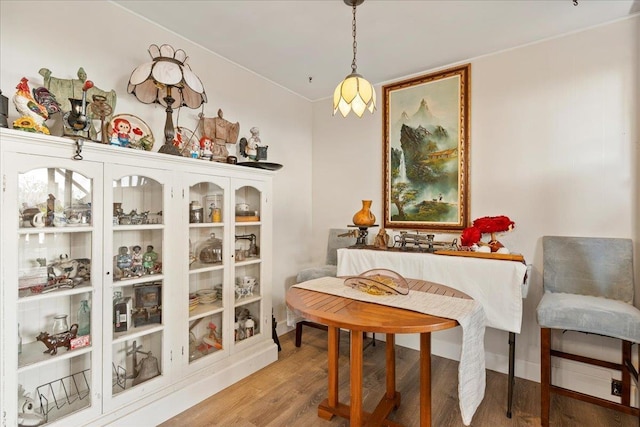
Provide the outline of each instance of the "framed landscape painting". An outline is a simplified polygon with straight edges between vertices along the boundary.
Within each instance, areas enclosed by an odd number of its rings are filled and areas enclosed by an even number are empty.
[[[391,229],[406,229],[444,231],[462,230],[468,226],[469,206],[468,159],[469,143],[470,63],[461,66],[383,86],[384,180],[384,227]]]

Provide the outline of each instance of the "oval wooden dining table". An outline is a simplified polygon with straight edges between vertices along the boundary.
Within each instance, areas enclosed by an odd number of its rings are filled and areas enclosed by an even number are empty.
[[[318,416],[329,421],[334,415],[349,419],[351,427],[370,426],[401,426],[388,418],[389,413],[400,406],[401,395],[396,389],[395,360],[395,334],[420,333],[420,426],[425,427],[431,426],[431,332],[453,328],[459,324],[456,320],[428,315],[409,310],[356,300],[315,291],[292,287],[286,293],[286,302],[289,307],[309,320],[326,325],[328,329],[328,397],[318,405]],[[372,413],[363,411],[362,404],[363,332],[376,333],[384,333],[386,337],[386,392]],[[350,405],[340,403],[338,395],[338,383],[339,329],[350,330]],[[471,299],[468,295],[447,286],[417,279],[407,279],[410,290],[420,291],[460,298]]]

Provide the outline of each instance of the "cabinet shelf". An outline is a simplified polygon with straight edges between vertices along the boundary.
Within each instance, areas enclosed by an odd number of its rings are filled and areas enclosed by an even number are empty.
[[[194,309],[189,312],[189,321],[197,320],[197,319],[221,312],[224,308],[221,301],[217,301],[212,304],[201,304],[197,305]]]
[[[22,351],[18,358],[18,373],[22,373],[26,371],[41,368],[48,365],[54,364],[63,360],[69,359],[80,356],[91,351],[93,346],[90,346],[69,350],[63,347],[58,348],[56,355],[51,355],[43,352],[47,349],[44,344],[38,341],[36,341],[31,343],[23,344]]]
[[[256,226],[260,226],[261,225],[261,221],[245,221],[247,222],[236,221],[235,226],[238,227]]]
[[[259,258],[253,258],[249,259],[246,259],[242,261],[237,261],[235,262],[235,266],[243,266],[255,264],[259,264],[261,261],[261,259]]]
[[[116,288],[131,286],[144,283],[158,282],[164,280],[164,274],[153,274],[134,278],[126,278],[113,281],[113,287]]]
[[[74,233],[91,232],[95,229],[90,225],[86,225],[84,226],[71,226],[57,227],[53,226],[45,227],[21,227],[18,231],[18,235],[31,234],[38,234],[43,233],[47,234],[68,233]]]
[[[220,228],[224,227],[225,223],[223,222],[214,223],[212,222],[207,222],[203,223],[191,223],[189,224],[189,228]]]
[[[124,342],[157,332],[164,330],[164,326],[161,324],[154,324],[150,325],[146,325],[132,328],[126,331],[122,332],[114,332],[113,337],[112,344],[116,344]]]
[[[224,266],[222,262],[219,263],[207,264],[196,261],[190,266],[189,270],[189,274],[201,273],[204,272],[220,270],[224,269]]]
[[[137,231],[154,230],[163,229],[165,224],[141,224],[137,225],[113,225],[113,232],[130,231]]]
[[[257,296],[244,297],[239,299],[235,299],[235,307],[239,307],[247,305],[257,301],[260,301],[262,297],[259,295],[255,295]]]
[[[80,294],[88,292],[93,292],[92,284],[88,283],[86,284],[82,284],[70,289],[59,289],[41,293],[30,293],[29,288],[26,288],[19,290],[18,304],[30,303],[47,299]],[[19,295],[25,293],[25,295]]]

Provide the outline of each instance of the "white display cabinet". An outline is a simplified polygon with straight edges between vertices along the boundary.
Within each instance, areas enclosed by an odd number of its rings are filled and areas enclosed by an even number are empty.
[[[273,172],[84,142],[80,161],[72,159],[78,147],[71,140],[0,128],[0,165],[3,179],[1,236],[2,274],[0,317],[2,382],[0,388],[1,425],[13,427],[43,419],[46,425],[75,425],[119,423],[158,423],[276,360],[277,348],[271,337],[271,180]],[[66,323],[66,334],[54,336],[65,345],[52,346],[55,319],[58,325]],[[85,311],[81,307],[89,306],[89,322]]]
[[[115,410],[145,396],[150,391],[166,387],[171,381],[171,346],[166,344],[172,332],[166,317],[166,309],[171,309],[171,303],[166,308],[163,303],[172,302],[180,291],[168,286],[166,278],[180,266],[172,266],[169,260],[172,256],[166,252],[166,225],[178,221],[172,208],[171,191],[174,178],[170,170],[128,165],[114,165],[105,170],[105,181],[109,190],[105,191],[104,262],[105,267],[103,321],[105,350],[104,365],[112,367],[110,371],[105,370],[103,381],[112,387],[105,387],[104,406],[107,411]],[[165,276],[165,267],[169,269],[169,274]]]
[[[192,372],[228,356],[230,352],[229,341],[230,328],[226,313],[230,307],[228,295],[231,290],[229,269],[232,264],[232,254],[229,242],[229,216],[227,211],[230,202],[228,190],[230,180],[225,177],[197,174],[190,174],[186,179],[184,192],[188,195],[188,205],[184,208],[188,218],[188,249],[185,253],[184,261],[188,264],[188,292],[181,295],[181,303],[188,313],[187,320],[182,326],[183,335],[189,340],[182,344],[187,347],[185,371]]]
[[[94,212],[102,210],[102,165],[90,162],[77,163],[69,159],[58,159],[18,152],[4,152],[3,157],[3,198],[2,233],[3,257],[2,304],[2,331],[3,343],[2,353],[3,367],[3,421],[8,408],[21,408],[13,413],[11,425],[33,425],[38,422],[80,424],[85,417],[99,416],[101,409],[102,367],[100,306],[102,301],[100,247],[101,231],[98,225],[102,217]],[[90,311],[88,318],[79,319],[80,301],[86,301]]]
[[[234,186],[234,200],[235,204],[234,221],[235,258],[234,281],[234,344],[241,348],[256,339],[261,339],[266,333],[271,334],[271,330],[265,331],[265,327],[269,322],[262,321],[270,312],[266,313],[263,301],[263,278],[267,277],[264,266],[262,246],[263,238],[263,221],[268,221],[268,212],[264,207],[268,204],[264,186],[259,182],[244,180],[238,180]]]

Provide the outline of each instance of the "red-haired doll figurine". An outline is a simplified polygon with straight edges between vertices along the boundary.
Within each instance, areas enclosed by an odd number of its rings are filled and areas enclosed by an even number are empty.
[[[110,141],[110,145],[115,145],[124,147],[128,147],[131,142],[131,138],[130,133],[132,128],[131,124],[128,120],[121,118],[116,118],[114,121],[114,125],[112,131]]]
[[[213,154],[212,150],[213,142],[209,137],[203,136],[200,140],[200,147],[201,149],[200,154],[200,158],[204,159],[205,160],[211,160],[212,154]]]

